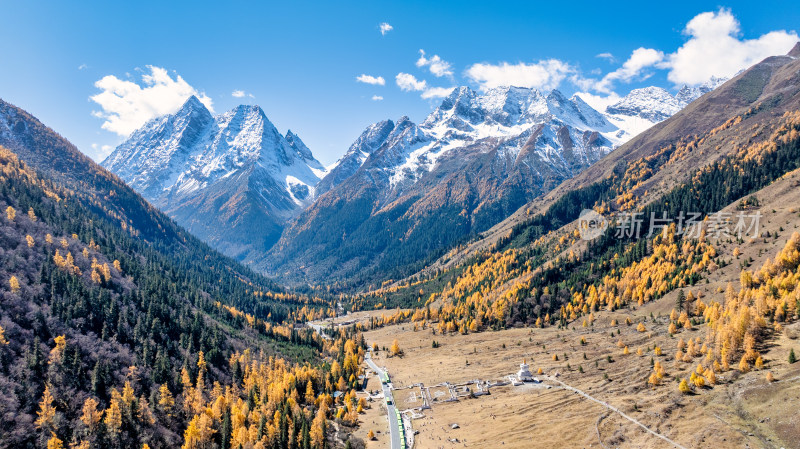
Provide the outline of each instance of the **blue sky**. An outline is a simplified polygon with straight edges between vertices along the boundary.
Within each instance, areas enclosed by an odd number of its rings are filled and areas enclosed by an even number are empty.
[[[369,123],[407,115],[419,122],[441,101],[442,89],[464,84],[480,90],[504,83],[593,94],[598,105],[639,86],[656,85],[673,90],[684,81],[695,85],[714,73],[723,75],[790,45],[796,39],[800,7],[790,2],[731,2],[673,1],[655,5],[596,2],[316,2],[21,2],[1,1],[2,25],[0,29],[0,97],[36,115],[95,159],[101,159],[133,127],[151,115],[176,108],[179,101],[191,92],[201,93],[218,114],[240,103],[259,104],[282,133],[289,128],[301,137],[324,164],[334,162]],[[381,31],[381,23],[389,23],[393,29]],[[153,76],[149,85],[142,77]]]

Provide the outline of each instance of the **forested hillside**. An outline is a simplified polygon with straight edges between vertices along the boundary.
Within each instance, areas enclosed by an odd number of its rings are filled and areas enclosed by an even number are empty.
[[[757,361],[762,342],[800,315],[797,286],[799,264],[800,234],[787,232],[770,247],[772,256],[758,269],[748,270],[752,259],[741,261],[734,280],[742,288],[738,291],[731,285],[704,299],[693,295],[697,284],[733,262],[720,252],[730,244],[738,245],[732,256],[738,258],[742,248],[773,238],[798,225],[795,208],[788,211],[790,219],[772,233],[762,231],[776,211],[760,211],[758,198],[762,190],[800,169],[800,120],[798,84],[785,81],[798,79],[798,63],[787,57],[762,86],[782,86],[779,95],[769,92],[744,111],[693,135],[675,135],[672,141],[648,153],[631,146],[607,177],[567,192],[543,210],[516,225],[487,251],[474,255],[462,265],[409,280],[362,296],[355,306],[416,307],[413,311],[397,313],[373,324],[411,320],[416,328],[432,327],[441,332],[473,332],[527,325],[532,327],[590,325],[597,311],[643,307],[678,289],[683,296],[671,319],[674,330],[708,323],[707,362],[727,370],[738,362],[744,372]],[[582,209],[593,209],[609,218],[610,224],[598,238],[582,240],[578,220]],[[721,91],[723,95],[738,89],[749,76],[763,77],[763,67],[757,66]],[[761,231],[748,222],[737,234],[735,229],[755,214],[764,215]],[[632,214],[639,214],[638,231],[631,232]],[[681,171],[680,178],[664,175]],[[698,160],[711,161],[706,165],[696,165]],[[625,156],[640,155],[625,162]]]
[[[0,146],[0,392],[0,447],[185,447],[324,447],[327,436],[326,419],[338,412],[341,420],[352,422],[357,404],[348,393],[334,402],[332,393],[354,389],[364,345],[354,332],[325,341],[309,329],[296,329],[293,324],[329,314],[328,301],[284,291],[272,282],[213,251],[170,221],[115,177],[82,156],[71,145],[23,111],[2,102],[0,140],[27,157]]]

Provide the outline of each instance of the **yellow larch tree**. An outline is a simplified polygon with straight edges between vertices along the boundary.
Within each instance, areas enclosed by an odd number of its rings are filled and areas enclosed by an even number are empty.
[[[52,429],[55,416],[56,410],[53,404],[54,399],[50,391],[50,386],[46,385],[45,389],[42,396],[37,413],[38,417],[34,424],[40,429]]]
[[[66,347],[66,339],[64,335],[54,337],[55,346],[50,352],[49,359],[49,363],[61,363],[63,359],[64,352]]]
[[[9,279],[9,286],[10,288],[13,293],[17,293],[20,289],[20,284],[18,279],[16,276],[12,275]]]
[[[102,411],[98,410],[98,401],[90,397],[84,403],[82,410],[82,414],[80,418],[81,422],[86,426],[90,433],[93,433],[96,429],[98,424],[102,418]]]
[[[311,380],[310,379],[307,383],[306,388],[304,399],[306,404],[314,404],[316,398]]]
[[[116,436],[120,432],[122,425],[122,411],[119,403],[119,399],[113,397],[107,410],[106,408],[104,423],[109,433]]]
[[[175,400],[168,387],[166,382],[159,387],[159,397],[158,402],[159,406],[164,413],[169,417],[175,404]]]
[[[323,447],[325,440],[326,417],[325,408],[321,407],[318,411],[312,423],[310,431],[311,442],[313,447],[318,448]]]
[[[394,339],[390,348],[390,353],[394,356],[400,355],[401,353],[401,349],[399,345],[399,341],[396,339]]]
[[[47,449],[64,449],[63,441],[57,437],[55,433],[51,432],[51,438],[48,439],[47,444]]]

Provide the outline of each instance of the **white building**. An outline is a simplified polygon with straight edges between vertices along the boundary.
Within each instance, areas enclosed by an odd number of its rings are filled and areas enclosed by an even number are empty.
[[[517,374],[517,379],[521,382],[529,382],[533,381],[533,377],[529,370],[529,366],[523,358],[523,362],[520,364],[520,368]]]

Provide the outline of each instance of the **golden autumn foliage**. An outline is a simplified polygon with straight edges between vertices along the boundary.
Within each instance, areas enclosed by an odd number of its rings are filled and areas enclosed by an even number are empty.
[[[705,377],[708,382],[709,385],[712,386],[716,384],[716,375],[714,371],[710,368],[706,369],[703,373],[704,378]]]
[[[66,339],[64,335],[56,336],[54,339],[55,346],[50,352],[49,359],[49,363],[61,363],[63,358],[64,351],[66,347]]]
[[[390,352],[392,356],[397,356],[401,354],[402,353],[401,349],[399,345],[399,341],[396,339],[394,339],[390,348]]]
[[[90,396],[84,403],[80,419],[90,432],[93,432],[96,428],[97,424],[101,421],[103,412],[98,409],[99,402]]]
[[[55,434],[56,433],[52,433],[52,435],[50,439],[48,439],[47,444],[47,449],[64,449],[63,441],[58,438]]]
[[[13,293],[17,293],[20,289],[20,285],[19,281],[17,277],[12,275],[9,279],[9,286],[11,290]]]
[[[171,415],[173,407],[175,406],[175,400],[168,387],[167,384],[162,384],[159,388],[158,404],[162,411],[167,415]]]
[[[795,231],[774,259],[767,259],[759,270],[751,272],[744,270],[747,274],[742,276],[741,290],[737,293],[730,283],[724,293],[724,301],[712,301],[703,312],[703,317],[708,326],[708,340],[714,344],[710,349],[713,356],[723,369],[727,370],[738,358],[737,366],[740,371],[747,372],[757,363],[760,356],[756,349],[761,340],[764,336],[776,331],[774,326],[768,325],[768,319],[778,323],[794,319],[798,312],[797,307],[800,300],[800,290],[795,287],[800,284],[800,235]],[[763,366],[763,358],[759,365]]]
[[[39,429],[48,429],[52,428],[56,411],[54,405],[53,406],[54,399],[50,391],[50,386],[46,385],[45,389],[42,396],[37,413],[38,418],[36,419],[35,424]]]
[[[185,444],[181,447],[184,449],[198,449],[206,447],[211,441],[212,436],[216,431],[213,427],[213,420],[205,413],[193,417],[184,433]]]
[[[108,431],[112,434],[116,434],[120,432],[122,425],[122,412],[118,398],[111,398],[109,407],[105,411],[104,423]]]

